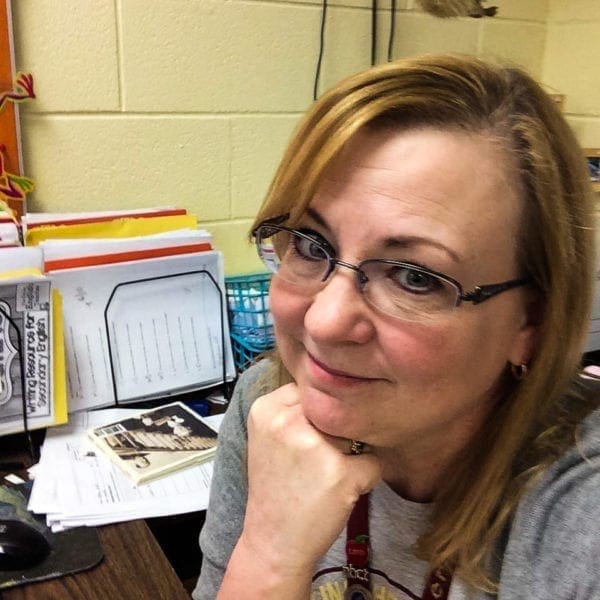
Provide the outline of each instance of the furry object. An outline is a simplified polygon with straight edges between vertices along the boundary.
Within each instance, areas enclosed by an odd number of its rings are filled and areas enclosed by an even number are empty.
[[[467,16],[478,18],[486,16],[493,17],[497,12],[497,6],[487,7],[482,6],[482,0],[418,0],[423,9],[426,12],[435,16],[445,18]]]

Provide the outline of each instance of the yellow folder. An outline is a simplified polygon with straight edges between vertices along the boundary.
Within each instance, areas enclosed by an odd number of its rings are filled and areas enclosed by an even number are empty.
[[[195,215],[185,214],[187,215],[174,215],[155,217],[131,218],[120,218],[109,221],[93,222],[68,225],[45,225],[28,229],[25,238],[25,245],[34,246],[47,239],[111,238],[131,237],[155,234],[180,229],[197,229],[197,219]]]
[[[63,322],[62,303],[62,296],[58,290],[52,289],[53,307],[52,334],[54,343],[53,348],[53,394],[54,424],[57,425],[63,424],[68,422],[68,414],[66,384],[66,373]]]

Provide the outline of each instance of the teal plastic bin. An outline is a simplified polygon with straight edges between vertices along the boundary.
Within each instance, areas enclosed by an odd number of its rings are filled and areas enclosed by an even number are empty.
[[[252,363],[257,355],[272,348],[274,344],[274,335],[268,295],[271,274],[266,272],[226,277],[225,279],[226,295],[234,360],[238,371],[243,371]]]

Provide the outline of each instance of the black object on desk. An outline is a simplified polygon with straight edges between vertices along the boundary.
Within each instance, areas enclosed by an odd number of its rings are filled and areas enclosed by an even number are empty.
[[[50,553],[51,548],[47,539],[36,527],[18,519],[0,519],[0,570],[21,570],[29,568],[43,561]]]
[[[27,509],[27,503],[33,482],[27,482],[20,485],[12,486],[0,485],[0,519],[21,521],[28,526],[33,527],[44,537],[51,550],[45,559],[28,568],[0,571],[0,589],[37,581],[41,581],[54,578],[88,569],[98,564],[104,556],[96,528],[81,527],[54,534],[45,524],[44,518],[30,513]]]

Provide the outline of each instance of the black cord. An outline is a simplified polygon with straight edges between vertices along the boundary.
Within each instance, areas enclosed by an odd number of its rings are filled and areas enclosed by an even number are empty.
[[[395,20],[396,4],[396,0],[391,0],[390,17],[390,25],[388,45],[387,58],[388,62],[392,61],[393,57],[393,49],[395,33]]]
[[[376,61],[377,37],[377,0],[372,0],[372,6],[371,17],[372,15],[371,24],[371,65],[375,65]]]
[[[327,10],[327,0],[323,0],[322,11],[322,15],[320,31],[320,39],[319,52],[315,76],[313,92],[313,100],[316,100],[318,96],[318,85],[320,76],[322,60],[324,51],[324,46],[325,30]]]

